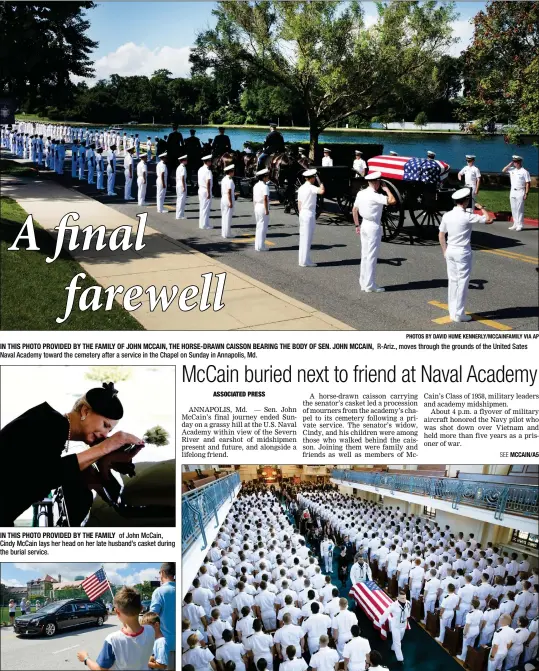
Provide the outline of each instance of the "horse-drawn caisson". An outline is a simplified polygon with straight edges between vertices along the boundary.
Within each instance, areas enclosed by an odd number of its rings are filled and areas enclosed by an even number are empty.
[[[325,201],[334,201],[340,213],[347,219],[352,220],[352,208],[358,191],[367,187],[367,182],[346,165],[328,167],[317,166],[295,146],[287,146],[282,153],[265,155],[260,159],[260,152],[255,153],[250,150],[230,152],[214,159],[213,168],[217,183],[227,165],[235,163],[235,178],[243,196],[250,197],[256,171],[262,168],[269,168],[271,181],[280,202],[284,204],[285,212],[297,213],[297,191],[304,182],[303,173],[308,168],[317,167],[319,181],[325,185],[325,195],[318,198],[317,217],[323,209]],[[420,234],[439,226],[443,213],[453,208],[451,196],[455,189],[448,186],[446,180],[450,167],[446,162],[429,158],[397,156],[380,154],[367,160],[368,171],[381,171],[383,183],[395,196],[396,204],[385,207],[382,217],[383,241],[394,240],[403,229],[406,211]]]

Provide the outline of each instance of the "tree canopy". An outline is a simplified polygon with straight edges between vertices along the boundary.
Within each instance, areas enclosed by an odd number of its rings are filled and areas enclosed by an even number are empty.
[[[0,88],[4,95],[8,95],[34,106],[45,100],[49,106],[66,106],[73,91],[72,76],[89,77],[94,73],[90,54],[98,45],[85,34],[90,25],[84,13],[96,5],[92,2],[66,2],[37,3],[17,2],[0,2],[0,57],[2,64],[0,72]]]
[[[364,25],[362,5],[355,0],[345,3],[338,0],[319,2],[308,0],[285,2],[262,0],[238,3],[231,0],[223,0],[214,11],[217,20],[215,28],[200,33],[191,57],[194,71],[201,73],[211,70],[224,86],[247,89],[258,82],[279,88],[284,100],[293,98],[301,108],[309,124],[312,153],[322,130],[354,116],[369,119],[391,107],[397,107],[402,114],[410,101],[431,94],[436,83],[435,68],[444,51],[453,42],[451,24],[455,16],[453,3],[420,2],[377,2],[378,21],[368,28]],[[251,96],[245,94],[242,103],[248,106]]]
[[[512,135],[518,135],[521,129],[529,133],[539,133],[539,2],[496,2],[491,0],[474,18],[474,33],[473,42],[464,54],[464,94],[460,114],[462,121],[476,120],[476,129],[480,132],[497,122],[509,123],[514,126]]]

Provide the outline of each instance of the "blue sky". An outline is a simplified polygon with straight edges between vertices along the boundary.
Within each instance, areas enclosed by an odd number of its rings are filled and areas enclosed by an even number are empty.
[[[198,32],[215,24],[211,13],[216,3],[212,2],[103,2],[87,13],[91,24],[89,36],[100,43],[94,54],[96,75],[99,79],[114,73],[123,75],[150,74],[157,69],[165,67],[173,72],[174,76],[187,76],[189,72],[189,52]],[[485,6],[485,2],[456,2],[457,10],[460,16],[454,27],[454,34],[461,40],[454,50],[454,54],[466,47],[473,33],[469,20]],[[363,2],[367,24],[373,20],[376,12],[374,2]]]
[[[1,563],[0,568],[0,581],[8,586],[17,586],[24,585],[31,579],[42,578],[48,574],[57,579],[60,574],[63,581],[73,580],[77,576],[88,576],[103,566],[110,582],[114,584],[121,584],[132,585],[147,580],[159,580],[159,569],[162,563],[107,563],[103,564],[94,562],[78,563]]]

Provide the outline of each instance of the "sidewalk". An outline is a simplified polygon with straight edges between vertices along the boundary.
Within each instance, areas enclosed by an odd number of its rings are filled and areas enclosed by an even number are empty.
[[[126,289],[138,284],[144,289],[155,284],[158,293],[162,287],[178,286],[179,291],[190,285],[202,286],[204,273],[227,273],[223,301],[226,306],[216,313],[212,308],[202,312],[196,308],[188,312],[180,312],[176,299],[165,312],[160,309],[150,312],[147,293],[142,296],[143,306],[130,313],[146,330],[353,330],[353,328],[335,319],[201,253],[147,226],[145,230],[145,248],[140,251],[112,251],[107,248],[101,251],[70,251],[71,256],[103,287],[123,285]],[[81,230],[88,226],[106,225],[107,232],[129,224],[135,232],[138,220],[134,220],[99,202],[47,179],[37,180],[2,175],[2,195],[11,197],[45,229],[55,236],[54,229],[68,212],[78,212],[80,219],[76,222],[70,220],[70,225],[77,224]],[[121,305],[123,293],[115,297]],[[215,292],[216,282],[214,278],[211,293]]]

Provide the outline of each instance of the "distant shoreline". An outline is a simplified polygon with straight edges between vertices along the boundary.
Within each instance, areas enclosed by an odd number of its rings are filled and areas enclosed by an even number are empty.
[[[338,128],[333,127],[324,129],[321,133],[332,132],[355,134],[361,133],[382,134],[388,133],[418,135],[459,135],[473,137],[473,135],[464,131],[444,130],[383,129],[363,128]],[[23,115],[15,119],[21,121],[52,123],[57,124],[61,123],[78,127],[109,128],[111,124],[85,122],[78,122],[66,120],[60,121],[53,121],[33,115]],[[136,130],[153,130],[170,127],[170,123],[157,123],[153,124],[143,124],[131,125],[114,124],[122,127],[123,131]],[[268,125],[230,125],[222,124],[225,129],[239,129],[268,130]],[[179,123],[178,127],[199,129],[218,128],[220,124],[185,124]],[[279,130],[291,132],[298,131],[309,132],[309,127],[293,126],[279,126]],[[522,134],[522,137],[530,138],[539,137],[532,134]],[[493,136],[503,136],[503,133],[497,133]]]

